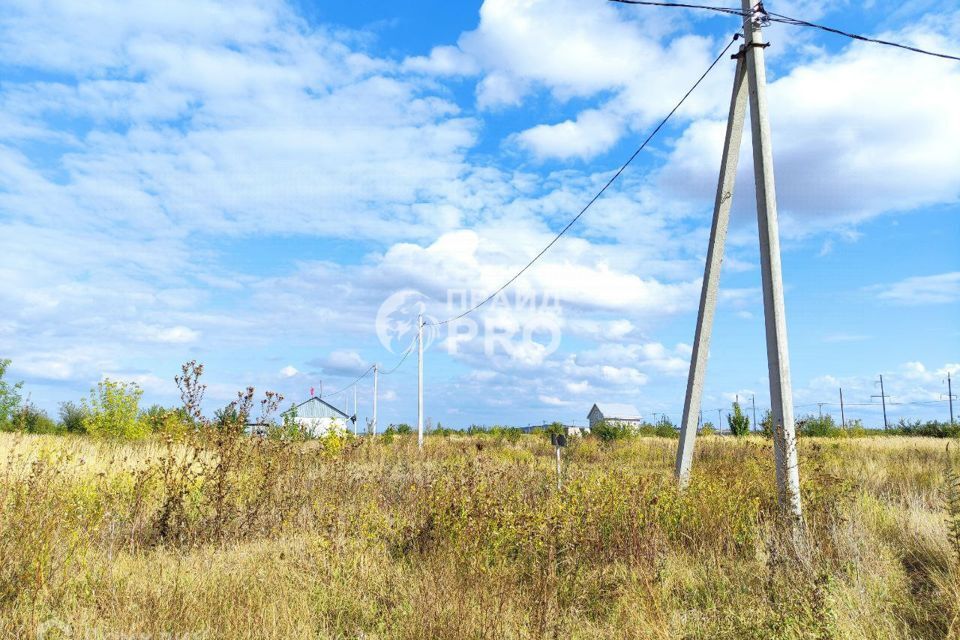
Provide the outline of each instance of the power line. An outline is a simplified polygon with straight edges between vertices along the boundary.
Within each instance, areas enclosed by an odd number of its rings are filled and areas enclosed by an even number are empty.
[[[866,36],[776,13],[766,12],[762,2],[757,3],[752,11],[746,11],[737,8],[681,3],[655,2],[647,0],[609,0],[613,2],[623,4],[694,9],[711,11],[729,15],[735,15],[744,19],[756,17],[763,24],[772,22],[794,26],[799,26],[817,29],[826,32],[856,40],[893,47],[925,55],[956,61],[960,61],[960,57],[927,50],[897,42],[873,38]]]
[[[417,338],[415,336],[410,344],[403,354],[400,360],[394,367],[389,370],[385,371],[379,371],[380,375],[389,375],[395,372],[403,363],[412,351],[414,346],[417,342]]]
[[[713,69],[734,43],[741,36],[738,32],[704,72],[677,103],[626,161],[580,211],[541,251],[511,278],[499,288],[480,302],[456,316],[440,321],[428,323],[432,325],[442,325],[463,318],[488,303],[514,282],[536,262],[555,244],[606,191],[619,177],[669,120],[692,93]]]
[[[371,365],[368,369],[350,383],[338,390],[332,393],[328,394],[328,397],[336,397],[337,395],[346,391],[352,387],[358,382],[369,374],[373,369],[375,365]]]
[[[767,13],[771,21],[796,26],[801,26],[813,28],[838,35],[861,41],[884,45],[902,49],[913,52],[935,57],[956,61],[960,61],[960,57],[942,53],[926,50],[896,42],[872,38],[858,34],[848,32],[831,27],[810,22],[774,13]]]

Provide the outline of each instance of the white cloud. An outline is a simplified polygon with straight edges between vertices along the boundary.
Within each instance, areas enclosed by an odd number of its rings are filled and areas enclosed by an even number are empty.
[[[954,141],[960,137],[960,122],[947,105],[960,104],[960,68],[941,61],[864,43],[854,43],[839,54],[823,53],[771,82],[768,89],[778,202],[785,215],[783,230],[787,236],[852,224],[886,212],[905,211],[936,203],[960,202],[960,154]],[[722,120],[704,119],[693,123],[681,135],[659,177],[659,184],[680,197],[695,197],[707,202],[713,200],[725,126]],[[753,190],[749,127],[745,132],[736,190]],[[950,23],[960,24],[960,12],[945,16],[942,24],[930,27],[925,37],[942,44],[942,32]],[[909,32],[892,35],[897,40],[911,40]],[[829,253],[831,246],[825,243],[821,255]]]
[[[300,372],[296,368],[291,365],[287,365],[280,370],[280,375],[286,378],[291,378],[297,376]]]
[[[348,349],[339,349],[332,352],[327,356],[313,360],[309,364],[321,367],[325,373],[334,374],[344,374],[355,375],[361,373],[369,365],[357,351]]]
[[[472,75],[478,72],[479,68],[475,60],[456,47],[446,45],[434,47],[428,56],[419,56],[409,57],[404,60],[401,66],[402,70],[442,76]]]
[[[960,300],[960,272],[950,272],[936,275],[911,277],[888,285],[878,285],[868,289],[880,299],[903,305],[944,304]]]
[[[537,125],[518,134],[516,138],[519,145],[541,158],[554,158],[565,160],[576,157],[587,158],[597,155],[610,147],[619,139],[622,129],[622,124],[608,114],[598,110],[592,109],[580,113],[575,120],[568,120],[562,123],[551,125]]]

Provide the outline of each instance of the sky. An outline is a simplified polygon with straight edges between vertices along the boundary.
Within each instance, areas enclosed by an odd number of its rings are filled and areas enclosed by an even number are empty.
[[[454,317],[507,282],[575,216],[708,66],[739,28],[736,18],[713,13],[616,4],[595,0],[510,0],[341,3],[306,0],[172,0],[131,4],[117,0],[4,0],[0,23],[0,351],[31,401],[55,415],[59,402],[81,399],[103,377],[135,382],[144,389],[144,403],[178,404],[175,376],[187,360],[204,362],[210,412],[249,385],[302,402],[314,389],[338,407],[353,403],[352,381],[374,364],[394,369],[412,341],[417,312],[432,322]],[[847,418],[882,425],[877,377],[883,375],[890,419],[948,419],[945,376],[960,374],[960,64],[777,23],[765,29],[769,111],[778,200],[791,371],[796,414],[833,413],[843,388]],[[425,415],[444,426],[584,422],[593,403],[628,403],[644,415],[680,420],[734,65],[726,55],[675,116],[606,194],[534,265],[493,301],[463,319],[427,329],[424,359]],[[705,389],[705,420],[736,399],[762,412],[769,398],[749,128],[743,143]],[[960,55],[960,6],[933,2],[769,0],[767,10],[938,51]],[[379,381],[379,425],[416,421],[416,352]],[[372,375],[356,384],[360,421],[371,415]]]

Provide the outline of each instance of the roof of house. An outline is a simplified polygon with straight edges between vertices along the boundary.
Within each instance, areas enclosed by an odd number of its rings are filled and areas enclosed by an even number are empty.
[[[341,416],[345,419],[350,419],[350,417],[343,411],[324,400],[316,396],[314,396],[300,403],[285,411],[284,411],[282,415],[286,415],[294,411],[298,411],[300,408],[312,403],[317,403],[328,408]]]
[[[605,403],[592,405],[601,411],[605,419],[640,420],[642,415],[634,406],[629,404]],[[594,410],[591,407],[591,412]]]

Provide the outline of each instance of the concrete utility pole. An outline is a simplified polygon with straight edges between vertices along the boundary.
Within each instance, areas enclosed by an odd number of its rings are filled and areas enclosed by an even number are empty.
[[[756,415],[755,394],[752,394],[751,399],[752,406],[753,426],[753,430],[756,431],[758,427],[757,422]]]
[[[379,367],[375,363],[373,370],[374,377],[373,382],[373,408],[372,406],[373,419],[370,430],[370,436],[376,435],[377,429],[378,392],[378,371]]]
[[[774,443],[779,503],[798,518],[802,515],[793,405],[779,241],[779,233],[770,131],[767,110],[764,48],[769,45],[764,43],[759,20],[749,19],[744,26],[746,41],[745,48],[750,102],[755,181],[760,237],[761,271],[765,316],[769,385],[774,424]],[[742,9],[747,12],[752,10],[751,0],[741,0]]]
[[[358,435],[358,414],[357,391],[357,384],[354,384],[354,401],[353,414],[354,430],[355,436]]]
[[[842,426],[844,429],[846,428],[844,408],[844,401],[843,399],[842,386],[839,390],[840,400],[841,418]]]
[[[418,448],[422,451],[424,442],[423,417],[423,320],[422,313],[418,317],[418,335],[417,339],[418,345]]]
[[[766,95],[765,67],[761,26],[751,0],[741,0],[743,10],[753,16],[744,23],[745,43],[738,52],[734,84],[703,284],[676,463],[676,473],[682,486],[688,483],[696,433],[691,417],[699,410],[710,335],[718,291],[720,269],[744,118],[743,93],[747,89],[751,114],[751,127],[760,247],[762,284],[771,405],[774,427],[774,444],[779,502],[783,508],[797,518],[802,515],[783,291],[775,188]]]
[[[883,379],[882,375],[879,375],[879,384],[881,392],[879,396],[882,401],[883,418],[884,424],[884,430],[888,429],[888,421],[887,417],[885,401],[887,397],[884,390]],[[879,397],[876,395],[872,395],[871,398]]]
[[[676,473],[681,486],[686,486],[689,480],[697,428],[694,421],[701,409],[702,395],[713,322],[718,296],[719,280],[741,142],[745,117],[747,98],[744,58],[741,54],[737,60],[713,216],[699,307],[697,323],[680,428],[680,436],[676,459]],[[722,434],[722,424],[718,418],[717,430]]]
[[[954,422],[953,401],[954,397],[952,393],[952,388],[951,375],[948,371],[946,380],[948,388],[948,395],[950,418],[950,422],[953,426]]]

